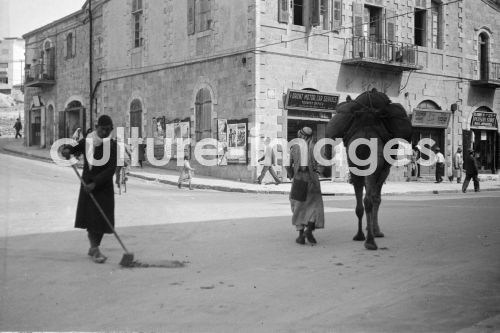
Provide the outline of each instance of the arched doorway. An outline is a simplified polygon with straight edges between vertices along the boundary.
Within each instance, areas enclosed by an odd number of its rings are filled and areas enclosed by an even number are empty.
[[[46,145],[49,147],[53,144],[54,140],[54,109],[53,105],[49,105],[46,110],[46,130],[45,128],[46,136]]]
[[[411,115],[413,130],[411,142],[412,146],[423,145],[430,149],[440,148],[441,152],[445,155],[445,128],[447,128],[451,113],[449,112],[442,111],[439,105],[433,101],[429,100],[425,100],[418,104]],[[417,164],[417,177],[435,177],[435,164],[428,166]],[[423,139],[428,139],[433,141],[434,145],[423,144]],[[427,161],[430,157],[427,154],[421,152],[421,158]]]
[[[480,80],[488,80],[489,78],[489,36],[485,33],[484,32],[479,35],[478,42],[478,52],[479,64]]]
[[[143,113],[141,100],[135,99],[131,102],[130,109],[130,138],[132,135],[132,128],[137,127],[138,129],[138,135],[141,139],[142,137],[142,132],[143,134],[142,125],[142,119]]]
[[[71,137],[77,128],[81,128],[84,134],[86,130],[85,121],[85,109],[82,105],[80,101],[75,100],[69,103],[64,111],[59,112],[59,138],[67,138]]]
[[[468,134],[469,138],[465,139],[466,131],[464,131],[464,147],[472,148],[475,152],[479,153],[479,172],[486,173],[495,173],[498,168],[498,163],[499,145],[497,116],[489,107],[483,106],[478,108],[473,112],[470,125],[471,130]]]

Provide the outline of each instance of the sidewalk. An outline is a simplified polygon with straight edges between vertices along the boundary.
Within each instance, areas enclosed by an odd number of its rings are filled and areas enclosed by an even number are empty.
[[[289,194],[291,185],[289,181],[278,185],[272,184],[256,184],[216,178],[199,175],[195,175],[192,184],[193,188],[198,189],[208,189],[221,191],[234,192],[275,194]],[[382,189],[383,195],[420,194],[461,193],[461,185],[455,182],[445,181],[439,184],[429,181],[407,182],[387,182]],[[170,185],[177,185],[179,175],[179,171],[175,170],[169,170],[148,166],[144,166],[144,168],[132,167],[130,171],[130,176],[150,181],[154,181]],[[48,162],[52,162],[49,150],[30,147],[23,147],[22,140],[8,139],[1,139],[0,152],[3,148],[4,152],[24,156],[30,158],[37,158]],[[321,185],[323,194],[327,196],[332,196],[353,195],[354,191],[352,186],[346,182],[332,182],[329,180],[322,180]],[[497,175],[480,175],[481,185],[481,191],[500,191],[500,182]],[[469,185],[468,193],[473,192],[473,184]]]

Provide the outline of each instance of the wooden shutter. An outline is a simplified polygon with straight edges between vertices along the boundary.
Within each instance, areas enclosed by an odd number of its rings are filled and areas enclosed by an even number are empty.
[[[66,125],[65,127],[66,122],[65,117],[66,112],[65,111],[62,111],[58,112],[59,116],[58,126],[58,138],[61,139],[67,137],[66,130]]]
[[[395,11],[387,9],[386,8],[385,14],[386,20],[386,39],[389,41],[396,41],[395,35],[396,23]]]
[[[364,6],[362,1],[356,0],[357,1],[353,3],[353,35],[356,36],[363,36],[363,22]]]
[[[319,26],[320,24],[320,9],[321,5],[320,0],[310,0],[311,8],[311,18],[310,23],[311,21],[311,26]]]
[[[339,29],[342,25],[342,0],[334,0],[333,8],[332,13],[332,19],[333,23],[332,25],[334,30],[335,30]]]
[[[187,25],[188,35],[194,34],[195,32],[195,0],[188,0],[187,11]]]
[[[289,21],[289,11],[288,0],[278,0],[278,22],[281,23],[288,23]]]

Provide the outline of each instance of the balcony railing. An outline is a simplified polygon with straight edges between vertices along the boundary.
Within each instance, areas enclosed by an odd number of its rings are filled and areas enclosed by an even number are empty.
[[[55,66],[50,64],[45,64],[41,63],[41,64],[28,65],[25,70],[25,87],[37,87],[50,86],[55,84]]]
[[[471,83],[472,85],[492,88],[496,88],[500,87],[500,63],[496,63],[490,62],[482,64],[476,62],[477,66],[479,79],[472,80]]]
[[[343,63],[347,64],[351,64],[369,66],[400,71],[422,69],[418,64],[418,54],[416,45],[398,42],[388,41],[374,41],[366,37],[354,37],[347,40],[344,56]]]

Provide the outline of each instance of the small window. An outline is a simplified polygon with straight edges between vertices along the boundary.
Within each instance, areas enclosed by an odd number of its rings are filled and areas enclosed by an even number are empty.
[[[304,0],[294,0],[292,1],[293,9],[293,24],[295,25],[304,26],[303,14],[304,10]]]
[[[133,26],[133,43],[135,48],[139,47],[143,45],[143,36],[142,32],[143,28],[143,15],[142,0],[133,0],[132,6]]]
[[[442,5],[435,1],[432,1],[431,5],[432,5],[431,9],[432,23],[432,47],[438,49],[442,49],[442,43],[443,39],[442,32]]]
[[[0,68],[8,68],[8,63],[0,63]]]
[[[422,46],[426,46],[426,10],[420,9],[415,9],[414,16],[414,39],[415,45]]]
[[[209,30],[212,28],[212,23],[211,4],[211,0],[197,0],[195,7],[196,9],[197,16],[195,20],[196,27],[196,31],[199,32]]]
[[[66,37],[66,58],[71,58],[74,56],[73,53],[73,35],[72,33],[68,33]]]

